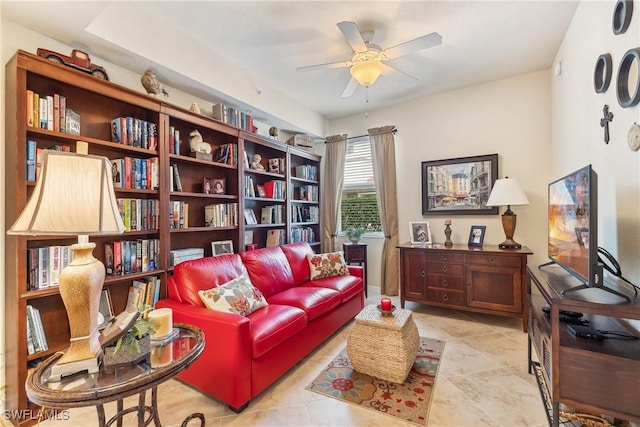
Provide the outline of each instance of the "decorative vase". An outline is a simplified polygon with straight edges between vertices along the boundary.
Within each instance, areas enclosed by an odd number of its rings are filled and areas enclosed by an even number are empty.
[[[451,239],[451,235],[452,231],[450,225],[448,224],[446,224],[445,231],[444,230],[446,238],[444,245],[448,247],[453,245],[453,243]]]
[[[354,244],[356,244],[360,242],[360,238],[358,237],[349,237],[349,240]]]

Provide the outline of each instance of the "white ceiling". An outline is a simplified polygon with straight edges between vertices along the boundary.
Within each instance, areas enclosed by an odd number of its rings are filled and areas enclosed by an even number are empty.
[[[383,76],[368,90],[369,110],[409,99],[530,72],[550,68],[577,6],[577,0],[567,1],[250,1],[140,1],[135,4],[148,12],[149,22],[170,22],[172,34],[183,34],[186,40],[197,40],[204,48],[198,52],[202,59],[209,55],[224,58],[241,72],[257,76],[261,81],[327,118],[340,117],[365,110],[365,88],[359,87],[350,99],[340,96],[350,77],[347,67],[303,73],[296,72],[297,67],[351,59],[353,52],[335,24],[340,21],[353,21],[362,29],[374,29],[373,41],[384,49],[432,32],[439,32],[443,38],[442,45],[389,61],[389,65],[415,77],[418,81]],[[2,17],[131,70],[140,71],[147,67],[148,60],[125,45],[126,33],[110,38],[103,33],[98,37],[86,29],[96,22],[106,18],[105,9],[126,11],[127,2],[60,2],[2,1]],[[167,78],[172,86],[192,91],[194,83],[174,75]],[[149,26],[159,39],[167,29],[163,24]]]

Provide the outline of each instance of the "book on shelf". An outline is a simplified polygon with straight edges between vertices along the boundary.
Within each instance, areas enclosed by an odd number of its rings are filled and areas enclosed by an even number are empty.
[[[291,243],[296,242],[302,242],[315,243],[315,234],[314,230],[310,227],[293,227],[291,230],[290,241]]]
[[[204,258],[204,248],[185,248],[183,249],[175,249],[170,251],[170,266],[173,267],[178,264],[185,261],[195,259]]]
[[[263,206],[261,210],[261,224],[269,224],[273,223],[273,206]]]
[[[59,279],[61,271],[61,259],[60,246],[54,246],[49,246],[49,286],[59,286]]]
[[[179,191],[179,192],[183,191],[183,189],[177,164],[175,164],[171,166],[172,170],[173,180],[174,186],[173,191]]]
[[[65,126],[67,131],[67,133],[75,135],[80,135],[81,128],[80,123],[80,115],[71,109],[67,107],[65,114],[66,118],[66,122]]]
[[[26,93],[27,98],[26,101],[26,122],[27,126],[32,127],[34,127],[34,92],[31,90],[27,90]]]
[[[26,305],[27,325],[27,336],[28,334],[27,342],[31,341],[31,344],[33,352],[28,354],[33,354],[39,352],[48,350],[48,345],[42,321],[39,310],[31,305]],[[29,342],[27,345],[29,351]]]
[[[281,229],[272,229],[267,231],[267,235],[266,244],[267,247],[277,246],[281,245],[285,243],[285,231]]]
[[[210,227],[221,227],[238,226],[238,203],[227,203],[225,204],[213,204],[205,206],[205,226]]]
[[[281,200],[285,200],[285,181],[281,180],[273,180],[264,182],[265,193],[267,198],[271,198]]]
[[[37,144],[35,140],[29,139],[28,138],[26,146],[26,181],[36,181],[36,164]]]

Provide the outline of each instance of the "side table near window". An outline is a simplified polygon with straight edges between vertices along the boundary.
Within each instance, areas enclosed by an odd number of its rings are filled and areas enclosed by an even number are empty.
[[[363,267],[363,273],[364,271],[363,279],[364,283],[365,297],[368,297],[367,290],[367,244],[361,242],[357,243],[345,242],[343,244],[343,248],[345,260],[347,264],[356,264]]]
[[[26,378],[26,389],[28,398],[33,402],[45,408],[53,408],[64,409],[91,406],[96,406],[99,426],[122,425],[123,417],[130,413],[138,413],[138,426],[147,426],[153,421],[155,426],[160,426],[157,405],[157,386],[170,379],[190,366],[201,355],[205,344],[204,333],[198,328],[183,324],[173,324],[179,331],[178,337],[165,345],[171,349],[172,358],[163,367],[152,368],[145,360],[135,365],[116,368],[112,373],[105,372],[103,368],[96,374],[79,373],[69,376],[58,382],[49,382],[51,368],[62,354],[55,354],[43,362]],[[117,413],[107,422],[105,415],[104,404],[117,400]],[[139,393],[138,405],[123,409],[123,398]],[[201,425],[204,425],[204,417],[200,414],[192,414],[183,422],[185,426],[189,419],[200,418]],[[151,388],[151,402],[146,403],[146,392]]]

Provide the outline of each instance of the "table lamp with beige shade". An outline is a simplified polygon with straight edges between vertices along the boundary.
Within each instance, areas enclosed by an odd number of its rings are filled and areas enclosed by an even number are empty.
[[[105,266],[92,255],[96,244],[88,240],[89,235],[123,234],[124,229],[114,192],[111,171],[111,163],[106,157],[89,155],[87,143],[78,140],[75,153],[45,150],[40,175],[33,192],[23,211],[7,233],[17,235],[46,235],[55,236],[78,235],[78,243],[72,245],[73,259],[61,272],[59,280],[59,291],[67,312],[70,328],[70,346],[63,356],[52,369],[52,378],[57,379],[81,371],[98,372],[101,350],[97,325],[100,294],[105,280]]]
[[[513,178],[505,177],[506,178],[496,180],[494,184],[487,202],[485,206],[508,206],[502,217],[502,222],[506,240],[498,245],[500,249],[520,249],[522,246],[513,239],[515,231],[517,216],[511,209],[511,205],[529,205],[528,198],[517,181]]]

